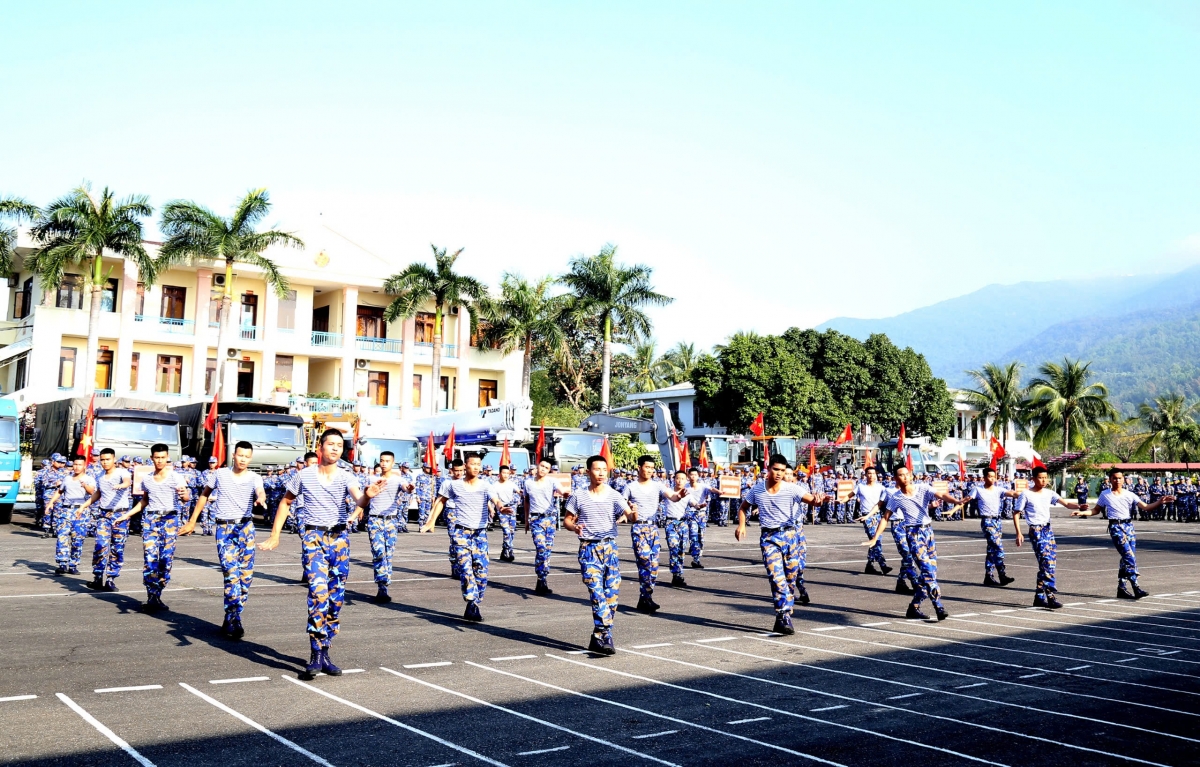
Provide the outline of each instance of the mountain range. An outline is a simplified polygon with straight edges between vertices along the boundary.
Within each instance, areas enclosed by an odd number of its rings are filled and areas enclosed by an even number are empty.
[[[1059,361],[1066,357],[1091,361],[1097,380],[1106,384],[1116,405],[1130,415],[1142,401],[1173,390],[1194,398],[1200,395],[1200,265],[1176,273],[992,285],[971,293],[888,318],[872,319],[837,317],[819,325],[818,330],[833,329],[862,340],[874,333],[884,333],[898,346],[909,346],[925,356],[935,374],[952,386],[971,386],[971,379],[964,372],[990,362],[1002,363],[1016,360],[1022,362],[1028,379],[1044,361]]]

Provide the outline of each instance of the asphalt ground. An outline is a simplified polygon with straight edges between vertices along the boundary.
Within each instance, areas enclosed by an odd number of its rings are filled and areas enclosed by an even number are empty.
[[[600,658],[584,652],[592,623],[569,532],[559,530],[549,597],[535,597],[531,539],[519,533],[516,564],[493,562],[480,625],[464,622],[459,586],[447,577],[446,533],[400,535],[392,605],[374,605],[368,537],[353,535],[351,582],[333,657],[348,673],[304,683],[296,675],[309,656],[297,539],[286,535],[279,551],[259,553],[241,642],[220,638],[221,584],[212,537],[181,539],[163,614],[141,615],[141,539],[131,537],[119,593],[99,594],[86,590],[92,541],[87,542],[81,576],[53,577],[53,543],[31,531],[29,509],[19,509],[14,525],[0,527],[0,599],[4,624],[0,656],[0,762],[27,765],[528,765],[931,765],[1200,764],[1200,589],[1196,553],[1200,526],[1148,521],[1137,525],[1141,582],[1154,596],[1135,602],[1115,600],[1117,558],[1101,521],[1056,517],[1059,590],[1067,608],[1053,612],[1030,607],[1036,566],[1031,551],[1006,539],[1009,572],[1018,582],[1004,590],[981,587],[984,540],[975,521],[937,523],[940,581],[951,618],[939,624],[902,619],[908,598],[893,593],[894,578],[864,575],[860,526],[809,526],[807,583],[814,602],[796,609],[796,636],[772,637],[773,611],[753,528],[748,542],[736,544],[731,528],[708,527],[704,570],[686,570],[688,588],[658,587],[659,614],[636,614],[637,577],[626,532],[620,540],[624,579],[615,632],[618,655]],[[890,536],[883,537],[888,560],[898,564]],[[490,537],[494,556],[499,551],[499,530]]]

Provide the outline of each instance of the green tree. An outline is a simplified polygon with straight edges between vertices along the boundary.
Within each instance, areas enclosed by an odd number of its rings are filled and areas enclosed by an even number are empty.
[[[434,387],[440,383],[444,312],[448,307],[459,306],[468,313],[471,333],[475,332],[478,326],[480,304],[488,299],[486,286],[476,278],[458,273],[454,270],[455,264],[463,249],[448,255],[445,248],[440,249],[431,244],[435,264],[433,268],[423,263],[415,262],[387,278],[384,283],[384,291],[394,297],[385,311],[385,320],[389,322],[414,316],[427,303],[434,303],[434,331],[432,355],[432,377]],[[438,412],[438,396],[430,397],[433,413]]]
[[[625,331],[631,338],[648,338],[651,333],[651,323],[643,308],[668,305],[674,300],[656,291],[651,283],[652,269],[643,265],[625,266],[615,262],[616,246],[609,244],[594,256],[581,256],[570,259],[568,272],[560,278],[560,282],[573,292],[569,306],[570,312],[577,317],[596,322],[603,330],[600,407],[605,410],[609,409],[612,374],[612,347],[614,331]]]
[[[866,346],[856,339],[833,330],[818,332],[814,330],[792,328],[783,333],[783,338],[813,376],[825,383],[838,407],[849,422],[860,424],[870,422],[863,403],[871,386],[871,356]]]
[[[1011,362],[1003,365],[988,362],[980,370],[969,370],[965,373],[974,380],[977,388],[962,390],[964,401],[979,413],[972,421],[990,429],[992,434],[1000,438],[1002,443],[1006,445],[1007,425],[1011,423],[1022,427],[1025,421],[1023,406],[1027,394],[1021,383],[1021,362]]]
[[[15,197],[0,197],[0,224],[7,219],[18,223],[22,221],[36,222],[40,217],[41,212],[36,206],[21,198]],[[9,277],[12,273],[17,237],[17,229],[0,226],[0,277]]]
[[[481,316],[484,322],[481,332],[482,340],[486,345],[496,348],[506,355],[521,348],[523,357],[521,392],[523,398],[529,399],[534,357],[543,350],[551,353],[565,344],[566,339],[561,322],[564,305],[563,298],[551,295],[550,290],[554,283],[554,278],[546,276],[532,283],[519,275],[505,273],[501,285],[501,294],[498,298],[481,301]]]
[[[653,338],[634,344],[632,355],[633,371],[629,379],[630,389],[636,392],[646,392],[661,388],[667,384],[669,375],[672,371],[670,363],[663,357],[657,354],[656,345]]]
[[[1179,427],[1195,423],[1196,416],[1200,411],[1200,403],[1188,403],[1184,395],[1173,392],[1156,398],[1151,402],[1145,402],[1140,405],[1138,411],[1138,418],[1146,428],[1148,433],[1138,448],[1138,455],[1151,455],[1153,447],[1160,446],[1166,448],[1168,461],[1178,461],[1186,442],[1187,430]]]
[[[154,213],[145,196],[133,195],[117,201],[108,187],[98,196],[93,195],[90,185],[86,183],[47,205],[31,232],[38,246],[25,264],[38,278],[44,291],[55,290],[62,284],[68,267],[84,268],[90,293],[87,348],[80,369],[84,371],[84,395],[95,391],[94,371],[99,349],[99,319],[103,286],[106,280],[102,259],[106,252],[135,262],[142,281],[148,285],[154,282],[156,272],[154,263],[143,246],[142,219]]]
[[[227,351],[232,345],[234,280],[233,270],[236,263],[248,264],[262,270],[265,282],[281,297],[285,297],[289,289],[288,281],[274,261],[262,254],[271,246],[303,248],[305,243],[292,234],[271,229],[260,232],[257,227],[271,210],[268,192],[260,188],[249,191],[235,206],[231,216],[224,217],[193,201],[174,200],[164,206],[160,228],[167,238],[160,249],[155,265],[156,270],[164,271],[174,265],[201,260],[223,262],[225,278],[220,307],[217,350],[216,391],[225,400],[226,366],[229,362]]]
[[[1030,382],[1025,409],[1037,423],[1033,441],[1036,448],[1045,449],[1059,439],[1062,453],[1085,447],[1085,436],[1098,430],[1103,422],[1117,418],[1117,412],[1109,402],[1107,389],[1103,383],[1091,381],[1090,363],[1065,358],[1061,364],[1046,362],[1039,369],[1039,375]],[[1063,482],[1067,470],[1063,468]]]
[[[692,371],[698,358],[697,352],[694,344],[680,341],[661,357],[666,369],[664,384],[673,385],[684,382],[690,382]]]

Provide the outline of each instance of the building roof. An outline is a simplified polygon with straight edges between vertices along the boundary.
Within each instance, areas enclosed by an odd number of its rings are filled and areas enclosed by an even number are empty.
[[[1123,471],[1200,471],[1200,461],[1187,463],[1179,462],[1171,462],[1147,463],[1137,462],[1103,463],[1096,464],[1097,468],[1108,469],[1114,467]]]
[[[642,401],[666,398],[695,396],[696,392],[692,384],[685,381],[663,388],[647,392],[636,393],[627,395],[627,401]]]

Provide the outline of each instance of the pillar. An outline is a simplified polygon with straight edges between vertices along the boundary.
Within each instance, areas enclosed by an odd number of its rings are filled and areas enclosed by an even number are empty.
[[[190,390],[192,399],[206,399],[214,393],[205,389],[205,379],[209,349],[209,316],[211,299],[212,277],[212,269],[198,269],[196,273],[195,305],[194,314],[191,383]]]
[[[137,295],[137,286],[139,279],[137,266],[131,259],[125,259],[123,263],[123,277],[121,285],[119,328],[117,349],[114,359],[112,388],[115,396],[126,396],[131,394],[130,381],[130,374],[134,349],[134,339],[140,323],[135,322]]]
[[[352,399],[356,398],[355,380],[355,363],[357,350],[356,343],[358,288],[354,286],[345,286],[343,290],[342,343],[342,352],[340,376],[340,389],[339,396],[343,399]]]

